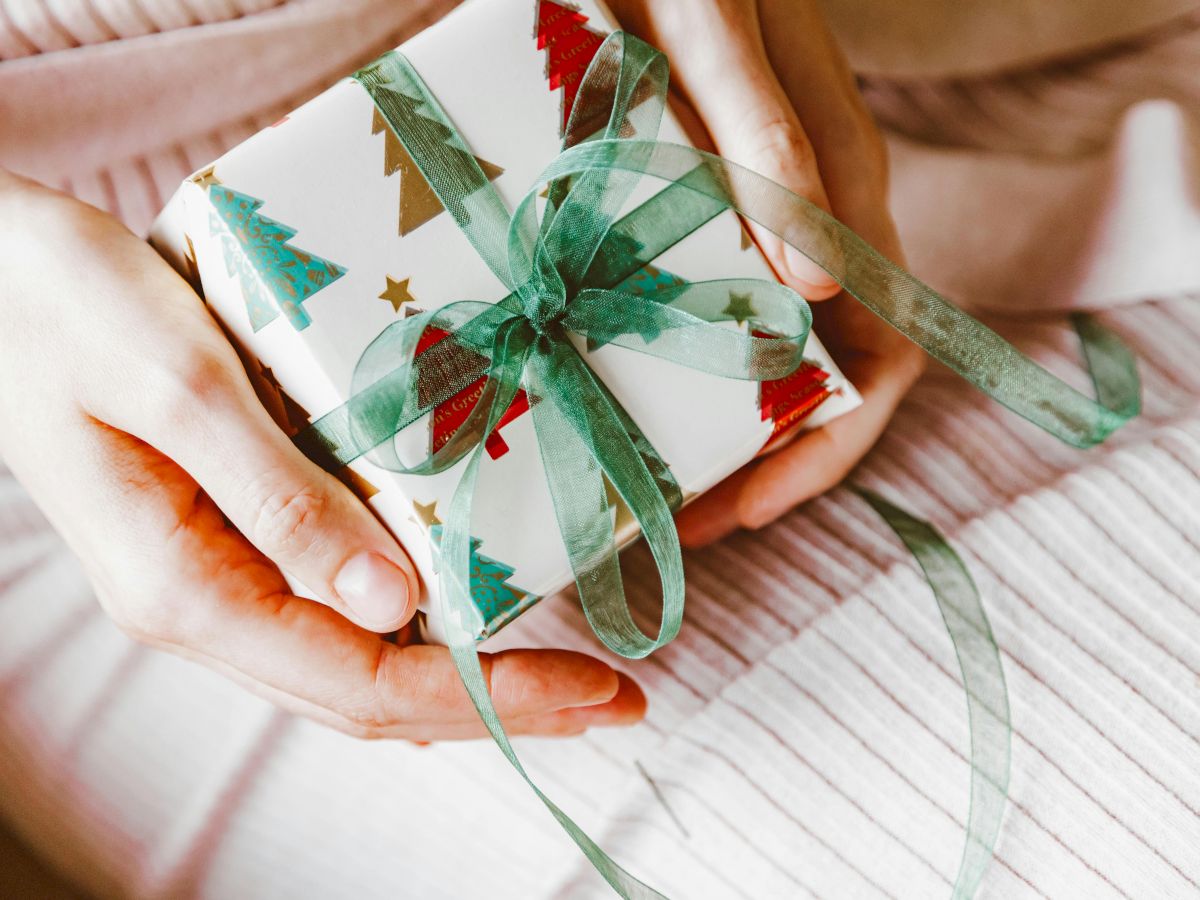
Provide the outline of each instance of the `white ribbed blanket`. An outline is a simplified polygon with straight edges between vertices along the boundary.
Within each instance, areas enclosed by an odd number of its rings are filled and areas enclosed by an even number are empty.
[[[1185,103],[1200,39],[1181,31],[1050,71],[982,81],[869,83],[880,113],[910,138],[894,138],[898,210],[919,273],[967,298],[996,304],[990,276],[1019,268],[1017,304],[1035,305],[1041,291],[1063,301],[1134,300],[1104,317],[1140,354],[1147,413],[1104,447],[1083,453],[1060,445],[937,368],[923,378],[855,478],[936,524],[963,555],[984,596],[1006,667],[1014,720],[1012,798],[983,897],[1186,897],[1200,895],[1200,304],[1187,290],[1193,257],[1141,266],[1137,232],[1180,237],[1195,226],[1196,160],[1184,153],[1196,110]],[[688,556],[689,614],[680,640],[631,670],[651,698],[645,725],[564,742],[523,740],[518,746],[541,785],[631,869],[674,897],[948,897],[962,838],[968,780],[965,705],[952,652],[929,593],[909,557],[861,500],[838,489],[769,527]],[[433,746],[358,742],[283,715],[203,669],[131,644],[100,614],[80,569],[13,480],[0,470],[0,813],[53,863],[99,896],[602,898],[604,887],[490,744]],[[60,180],[142,226],[172,182],[275,113],[271,112]],[[74,34],[74,44],[112,39],[123,21],[153,32],[139,2],[0,3],[0,57],[70,49],[68,24],[100,9],[112,33]],[[558,597],[521,619],[501,641],[597,650],[571,600]],[[1001,322],[1003,333],[1056,372],[1079,378],[1073,338],[1061,318]],[[1140,99],[1170,94],[1177,105],[1142,107],[1123,119],[1104,103],[1105,76],[1120,70],[1124,103],[1132,70],[1147,86]],[[232,4],[142,0],[168,26],[228,18]],[[632,592],[649,610],[657,582],[644,551],[625,557]],[[1127,204],[1119,223],[1072,199],[1106,196]],[[1145,190],[1170,175],[1179,186],[1147,211]],[[1066,121],[1083,137],[1035,152]],[[1113,253],[1123,260],[1119,290],[1099,276]],[[949,258],[946,233],[971,246],[964,260]],[[1006,114],[1004,153],[987,150]],[[941,114],[946,147],[929,149]]]

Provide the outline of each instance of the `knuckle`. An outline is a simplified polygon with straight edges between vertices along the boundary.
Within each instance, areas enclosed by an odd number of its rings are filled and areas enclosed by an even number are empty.
[[[759,509],[744,509],[739,511],[738,519],[740,527],[747,530],[755,531],[760,530],[775,521],[776,515]]]
[[[769,161],[772,166],[788,176],[806,181],[814,177],[816,169],[816,158],[814,148],[806,135],[794,122],[782,114],[765,116],[745,131],[751,152],[755,158]]]
[[[319,523],[328,505],[326,494],[305,484],[298,487],[282,488],[277,486],[260,489],[257,494],[263,498],[258,504],[258,512],[252,527],[252,538],[254,543],[273,552],[282,552],[291,557],[299,557],[315,547],[321,533]]]
[[[182,424],[193,420],[198,411],[212,408],[225,402],[229,396],[232,381],[229,363],[221,354],[201,343],[191,343],[184,348],[177,350],[171,359],[162,361],[148,379],[148,397],[158,422]]]
[[[752,169],[763,170],[763,174],[786,181],[791,188],[811,184],[816,168],[816,154],[808,137],[793,118],[782,109],[776,110],[749,109],[739,120],[737,130],[737,155]]]
[[[392,645],[381,643],[376,657],[371,666],[371,674],[368,687],[340,705],[336,711],[347,733],[364,740],[373,740],[382,737],[387,730],[394,728],[402,723],[402,717],[389,701],[401,689],[397,653]]]
[[[122,593],[120,598],[110,598],[101,601],[110,618],[119,629],[132,639],[144,644],[173,643],[182,633],[181,617],[185,613],[177,599],[178,594],[166,589],[144,589]]]

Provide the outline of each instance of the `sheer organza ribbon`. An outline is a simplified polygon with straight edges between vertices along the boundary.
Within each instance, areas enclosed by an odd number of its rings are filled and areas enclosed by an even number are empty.
[[[302,450],[332,470],[362,456],[392,472],[429,476],[462,465],[441,537],[440,600],[448,645],[473,702],[500,749],[612,887],[625,898],[662,896],[617,865],[528,778],[495,712],[474,644],[480,617],[471,599],[470,534],[472,505],[486,442],[521,389],[526,392],[555,512],[586,616],[606,646],[625,657],[642,658],[677,636],[684,607],[684,573],[672,515],[683,495],[666,462],[586,362],[581,347],[610,343],[723,377],[756,380],[781,379],[799,367],[812,318],[803,298],[776,282],[748,279],[702,281],[635,294],[620,289],[622,281],[726,209],[759,223],[820,265],[851,295],[985,392],[1065,441],[1084,447],[1100,441],[1138,411],[1138,386],[1132,358],[1116,338],[1093,323],[1083,335],[1101,403],[1075,391],[890,261],[827,213],[766,178],[695,148],[655,140],[667,98],[668,66],[660,51],[619,31],[602,44],[581,82],[560,153],[511,214],[453,125],[406,57],[391,51],[354,75],[464,235],[509,293],[497,303],[468,299],[397,321],[367,347],[355,368],[350,399],[296,437]],[[664,598],[658,633],[649,637],[635,624],[624,595],[605,480],[616,490],[640,526],[660,574]],[[403,430],[486,375],[480,399],[455,434],[415,463],[406,460],[398,438]],[[972,766],[998,789],[998,804],[973,804],[967,845],[978,844],[986,863],[1003,808],[1004,786],[976,754],[976,707],[972,705]],[[974,665],[976,654],[962,652],[964,635],[947,617],[969,692],[1004,698],[1004,772],[1007,779],[1007,700],[998,666]],[[666,184],[653,198],[618,218],[640,179],[648,176]],[[965,853],[956,895],[972,894],[983,867]],[[752,314],[744,331],[727,312],[731,291],[748,298]],[[431,328],[450,335],[419,352],[420,337]]]

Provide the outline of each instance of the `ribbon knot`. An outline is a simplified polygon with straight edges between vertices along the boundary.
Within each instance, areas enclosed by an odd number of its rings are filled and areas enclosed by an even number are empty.
[[[566,314],[566,308],[569,301],[561,278],[549,279],[536,274],[518,288],[517,294],[521,301],[522,313],[538,335],[548,334],[552,330],[557,334],[562,332],[561,324]]]

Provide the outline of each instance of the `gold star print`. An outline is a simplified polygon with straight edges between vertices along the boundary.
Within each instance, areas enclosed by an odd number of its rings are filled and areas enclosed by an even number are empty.
[[[418,522],[426,527],[441,524],[441,521],[436,514],[436,501],[426,504],[422,504],[414,500],[413,507]]]
[[[378,297],[390,302],[395,312],[399,313],[404,303],[414,302],[414,298],[409,291],[410,279],[396,280],[386,275],[387,288]]]
[[[745,321],[758,315],[752,305],[752,294],[729,293],[730,301],[726,308],[722,310],[722,314],[731,317],[740,325],[745,323]]]
[[[259,361],[260,368],[260,372],[263,378],[275,392],[279,392],[283,389],[275,376],[271,368],[266,366]]]

